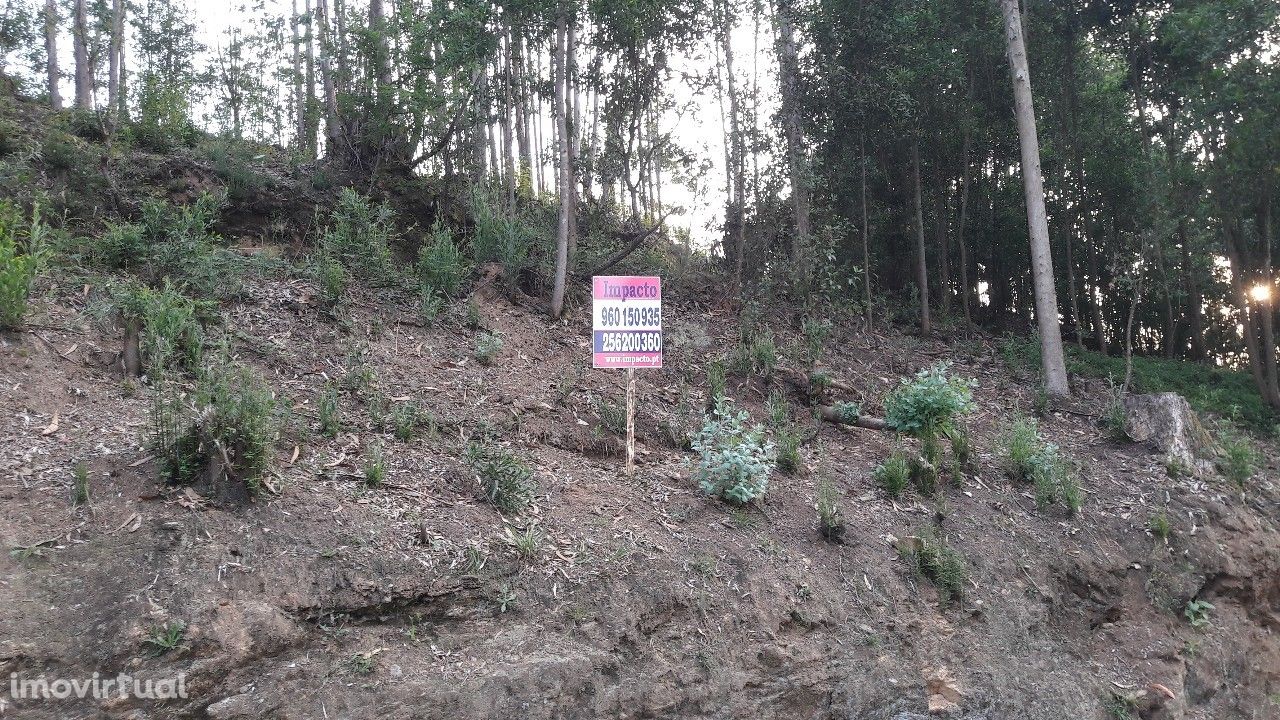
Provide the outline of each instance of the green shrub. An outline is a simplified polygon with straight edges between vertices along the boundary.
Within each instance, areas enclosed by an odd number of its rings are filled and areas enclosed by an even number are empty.
[[[472,247],[473,260],[477,265],[496,261],[503,267],[502,282],[504,291],[509,295],[517,289],[522,276],[531,266],[531,250],[544,242],[544,235],[528,216],[508,213],[500,208],[500,201],[478,188],[472,195],[470,210],[474,224]]]
[[[800,470],[802,464],[800,452],[801,436],[800,432],[794,428],[782,428],[777,433],[777,454],[776,463],[779,470],[788,473],[794,473]]]
[[[232,141],[218,140],[203,146],[202,149],[211,162],[215,174],[223,181],[226,191],[227,197],[234,201],[241,202],[252,200],[265,189],[271,186],[270,178],[254,169],[254,149],[246,144]]]
[[[708,398],[708,407],[713,408],[722,400],[726,398],[727,380],[724,361],[717,359],[709,362],[707,368]]]
[[[173,368],[197,369],[204,361],[205,333],[199,317],[210,309],[204,304],[191,300],[166,281],[161,289],[155,289],[133,282],[111,288],[112,301],[118,309],[126,326],[132,326],[141,332],[140,355],[148,374],[154,380],[161,374]]]
[[[329,225],[324,229],[320,244],[322,252],[334,258],[358,278],[373,285],[385,286],[394,283],[397,279],[390,248],[397,235],[394,226],[395,216],[390,207],[376,202],[347,186],[340,191],[338,203],[329,214]]]
[[[776,428],[781,428],[787,425],[790,420],[790,409],[784,393],[780,389],[776,388],[771,390],[765,404],[766,415],[768,416],[770,426]]]
[[[749,329],[742,333],[738,344],[731,353],[729,359],[729,366],[735,373],[743,375],[756,375],[763,378],[771,377],[778,365],[778,351],[772,331],[766,328],[762,331]]]
[[[245,482],[252,495],[261,489],[261,480],[269,464],[271,452],[279,434],[276,403],[269,388],[257,374],[245,367],[218,363],[208,370],[197,387],[196,399],[199,410],[197,416],[201,434],[227,463],[223,468],[227,476]]]
[[[43,263],[46,247],[47,229],[40,219],[40,205],[35,205],[30,222],[26,222],[20,210],[10,200],[0,200],[0,329],[19,329],[23,324],[33,283]]]
[[[943,539],[930,531],[926,531],[916,538],[914,543],[904,544],[902,551],[902,555],[914,572],[927,578],[937,587],[944,602],[962,596],[964,592],[964,586],[968,579],[968,563],[962,555],[948,546]]]
[[[425,327],[431,327],[445,307],[445,301],[433,286],[425,282],[421,282],[419,286],[419,313]]]
[[[911,455],[908,460],[909,475],[913,485],[922,496],[931,497],[936,493],[938,485],[938,467],[934,462],[922,455]]]
[[[1009,425],[1003,434],[1003,465],[1007,474],[1016,481],[1031,482],[1034,488],[1037,507],[1042,511],[1060,500],[1071,514],[1075,514],[1080,508],[1083,501],[1083,493],[1075,477],[1074,469],[1055,444],[1047,442],[1040,436],[1036,422],[1029,418],[1020,418]]]
[[[223,247],[223,241],[212,229],[224,200],[223,196],[204,193],[191,205],[176,208],[162,202],[151,200],[144,202],[139,230],[120,228],[120,249],[124,251],[136,246],[140,254],[135,263],[119,255],[111,259],[114,267],[140,267],[146,280],[154,286],[167,280],[186,295],[199,299],[225,299],[237,296],[242,288],[243,258]]]
[[[347,270],[338,259],[328,253],[321,253],[317,262],[316,269],[317,282],[319,287],[321,303],[328,308],[336,307],[345,295],[350,281]]]
[[[1258,460],[1256,451],[1249,440],[1241,434],[1229,431],[1221,431],[1218,435],[1218,440],[1222,453],[1218,463],[1221,471],[1226,478],[1243,488],[1252,477],[1256,469]]]
[[[596,399],[595,404],[596,413],[600,418],[603,426],[612,433],[620,435],[626,433],[627,418],[625,405],[611,402],[603,399]]]
[[[503,512],[519,512],[531,503],[537,489],[531,468],[509,451],[501,447],[484,445],[472,442],[466,450],[466,459],[479,476],[483,498]]]
[[[429,242],[423,244],[419,251],[417,268],[420,281],[446,297],[456,297],[469,272],[466,262],[454,241],[448,228],[438,221],[433,226]]]
[[[53,169],[63,171],[71,170],[80,166],[84,163],[87,151],[77,139],[68,133],[56,129],[48,132],[41,145],[41,158],[47,166]]]
[[[873,470],[873,479],[886,493],[890,497],[896,499],[901,497],[911,481],[911,469],[909,457],[906,453],[896,449],[886,461]]]
[[[369,455],[364,466],[364,480],[366,485],[371,488],[379,487],[385,482],[386,473],[384,451],[380,442],[374,442],[369,449]]]
[[[88,466],[82,461],[78,461],[73,467],[73,480],[71,500],[73,505],[78,506],[84,505],[88,503],[90,498],[90,483]]]
[[[335,438],[341,430],[340,407],[338,388],[331,383],[327,383],[318,401],[319,425],[320,434],[327,438]]]
[[[833,542],[841,542],[845,530],[845,526],[839,502],[839,493],[830,481],[824,479],[819,485],[816,501],[816,508],[818,515],[818,525],[820,533],[824,538]]]
[[[109,269],[129,270],[132,266],[145,262],[147,251],[143,225],[129,223],[119,224],[109,222],[101,235],[93,245],[90,259],[93,263]]]
[[[1213,604],[1205,600],[1197,599],[1189,600],[1184,610],[1184,615],[1192,626],[1197,629],[1203,629],[1211,625],[1210,617],[1211,613],[1215,608]]]
[[[407,442],[411,441],[420,421],[420,412],[418,406],[412,402],[406,402],[396,407],[393,414],[393,429],[395,437],[402,442]]]
[[[886,423],[899,432],[923,439],[936,439],[955,423],[958,417],[973,409],[972,392],[973,382],[950,377],[946,363],[919,371],[913,379],[903,381],[885,400]]]
[[[692,441],[692,447],[700,456],[696,475],[703,492],[736,503],[746,503],[764,495],[767,490],[769,474],[774,460],[774,446],[765,439],[761,426],[746,428],[747,412],[732,413],[727,401],[720,401]]]
[[[1168,517],[1164,511],[1159,511],[1148,520],[1148,529],[1157,537],[1166,543],[1172,534],[1172,525]]]
[[[503,342],[500,336],[496,334],[487,332],[483,332],[477,337],[476,344],[475,357],[480,364],[487,367],[494,364],[503,347]]]
[[[861,416],[861,411],[859,406],[855,403],[842,401],[836,403],[833,407],[834,414],[837,422],[844,424],[851,425],[855,425]]]
[[[805,359],[810,364],[816,363],[821,358],[821,354],[831,334],[832,328],[831,322],[826,319],[819,320],[806,317],[802,322],[802,331],[805,342]]]
[[[1110,385],[1107,405],[1100,422],[1109,437],[1117,441],[1123,441],[1128,439],[1125,428],[1126,422],[1126,414],[1122,389],[1114,384],[1109,377],[1108,381]]]

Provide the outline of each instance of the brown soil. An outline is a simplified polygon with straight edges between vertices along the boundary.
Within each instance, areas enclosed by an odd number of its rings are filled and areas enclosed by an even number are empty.
[[[231,504],[161,484],[146,447],[148,389],[124,378],[115,363],[122,335],[88,322],[79,289],[53,288],[36,301],[27,332],[0,337],[0,544],[0,677],[170,676],[186,672],[187,700],[11,701],[11,717],[200,718],[915,718],[928,713],[930,691],[959,699],[952,716],[968,718],[1104,718],[1112,695],[1132,695],[1143,718],[1272,718],[1280,716],[1280,537],[1275,457],[1244,493],[1219,477],[1169,478],[1160,456],[1106,440],[1096,425],[1102,389],[1082,383],[1075,401],[1042,420],[1043,431],[1079,463],[1087,498],[1081,514],[1037,510],[1030,489],[1002,477],[997,452],[1002,425],[1032,403],[1033,381],[1004,367],[987,339],[946,341],[859,330],[852,318],[841,322],[823,364],[854,386],[869,414],[901,376],[944,359],[980,384],[970,425],[979,454],[975,475],[944,488],[940,504],[913,494],[894,503],[873,485],[870,471],[895,445],[889,433],[816,424],[796,396],[793,413],[810,431],[803,473],[773,475],[767,502],[740,511],[700,494],[670,429],[690,425],[705,405],[705,362],[737,337],[731,314],[713,311],[673,287],[665,370],[640,373],[639,469],[628,479],[596,401],[622,402],[621,374],[589,369],[587,312],[575,309],[562,324],[488,294],[480,300],[485,323],[506,341],[495,367],[479,366],[460,302],[434,330],[418,326],[410,308],[358,294],[342,323],[306,302],[312,288],[295,281],[251,285],[249,300],[226,309],[235,357],[268,377],[299,427],[280,445],[269,493],[250,504]],[[366,390],[342,392],[344,431],[330,441],[316,433],[316,402],[327,379],[342,380],[359,352],[385,394],[431,411],[439,430],[406,443],[370,429]],[[530,511],[506,518],[481,500],[462,452],[467,440],[487,432],[533,462],[541,488]],[[969,564],[971,581],[961,597],[947,604],[900,559],[895,544],[936,524]],[[816,528],[815,494],[824,477],[839,489],[847,525],[843,545],[823,541]],[[760,421],[767,384],[731,377],[729,394]],[[182,647],[157,656],[143,640],[170,620],[186,624]],[[364,459],[374,441],[386,447],[388,482],[373,490],[362,482]],[[80,508],[69,503],[73,465],[80,460],[91,470],[91,502]],[[507,538],[533,524],[545,536],[534,557],[519,557]],[[1213,602],[1210,627],[1196,630],[1182,614],[1191,598]],[[1145,528],[1161,508],[1175,529],[1166,545]],[[795,341],[791,316],[769,318],[783,348]]]

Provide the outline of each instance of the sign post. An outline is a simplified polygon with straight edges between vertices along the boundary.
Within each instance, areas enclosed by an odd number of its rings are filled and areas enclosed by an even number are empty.
[[[636,404],[634,369],[638,367],[662,368],[662,331],[661,278],[652,276],[594,276],[593,281],[593,368],[625,368],[627,372],[626,397],[626,474],[634,473],[634,432]]]

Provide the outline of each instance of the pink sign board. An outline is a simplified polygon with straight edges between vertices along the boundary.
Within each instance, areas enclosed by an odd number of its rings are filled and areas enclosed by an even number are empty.
[[[593,281],[593,368],[662,368],[662,333],[661,278],[652,276],[594,276]]]

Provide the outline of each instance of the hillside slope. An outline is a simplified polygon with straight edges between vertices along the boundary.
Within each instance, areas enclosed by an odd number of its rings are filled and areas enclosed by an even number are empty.
[[[857,330],[858,322],[839,317],[821,363],[857,390],[853,399],[871,414],[899,379],[944,359],[978,383],[970,427],[977,450],[976,471],[932,501],[913,493],[890,501],[870,477],[896,444],[891,434],[818,423],[786,384],[794,420],[804,431],[801,472],[774,473],[766,502],[739,510],[699,493],[678,429],[692,427],[706,403],[706,363],[737,342],[736,318],[673,284],[667,307],[667,368],[639,374],[640,469],[625,478],[608,417],[621,398],[620,373],[588,369],[589,314],[579,307],[560,324],[483,289],[474,295],[480,323],[505,340],[493,367],[479,364],[462,300],[428,330],[410,309],[369,290],[354,289],[342,323],[313,303],[309,280],[251,280],[242,299],[222,308],[232,357],[260,372],[290,411],[292,430],[274,452],[269,490],[250,503],[226,501],[162,483],[147,444],[149,392],[119,373],[119,332],[88,321],[84,288],[53,283],[34,303],[27,331],[0,337],[1,541],[12,552],[0,557],[0,670],[27,678],[127,674],[159,678],[185,672],[188,699],[14,702],[19,717],[198,718],[706,717],[916,718],[952,699],[956,718],[1028,718],[1268,718],[1280,713],[1280,520],[1274,448],[1245,493],[1220,477],[1170,477],[1159,454],[1108,440],[1098,428],[1102,388],[1081,380],[1077,400],[1042,419],[1041,431],[1078,463],[1086,498],[1080,514],[1038,509],[1030,489],[1004,478],[997,451],[1008,420],[1033,405],[1033,380],[1006,367],[986,338],[952,342]],[[531,461],[540,487],[529,510],[504,516],[482,501],[464,451],[469,441],[485,437]],[[935,527],[965,559],[970,582],[949,602],[901,559],[898,545]],[[378,390],[396,404],[415,402],[435,420],[406,443],[373,428],[369,403]],[[847,526],[843,545],[824,541],[816,529],[815,498],[824,479],[837,489]],[[763,421],[766,381],[730,375],[728,396]],[[317,405],[329,380],[340,388],[341,430],[333,439],[320,435]],[[794,312],[782,306],[764,317],[783,348],[798,342]],[[1182,610],[1192,598],[1213,603],[1210,626],[1192,628]],[[87,463],[91,500],[72,507],[73,466]],[[374,446],[381,444],[387,477],[379,488],[364,483]],[[173,622],[184,628],[171,651],[145,641]],[[1147,523],[1162,512],[1173,528],[1166,542],[1152,535]]]

